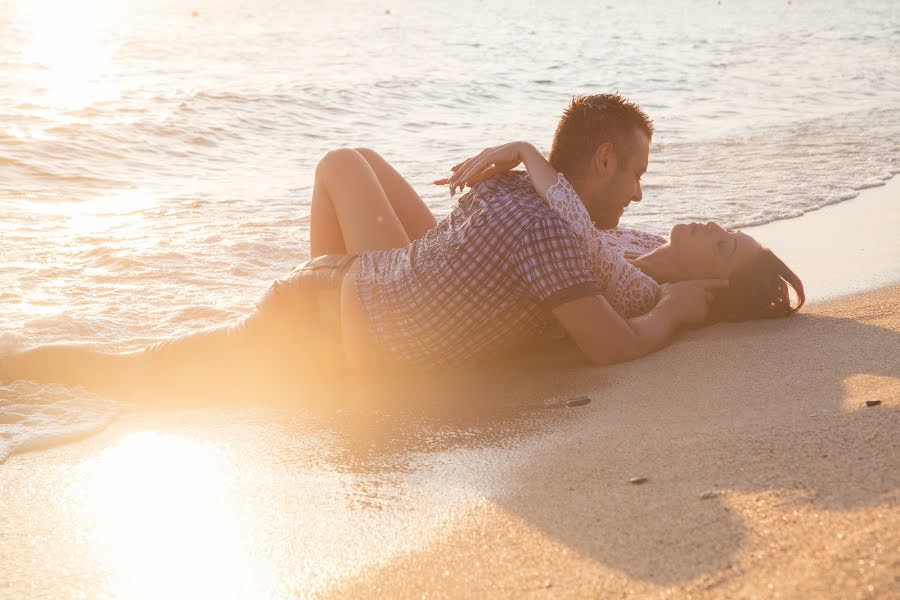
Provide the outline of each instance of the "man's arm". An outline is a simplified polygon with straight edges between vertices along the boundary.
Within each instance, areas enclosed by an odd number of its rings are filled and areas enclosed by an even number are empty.
[[[662,297],[657,305],[647,314],[629,319],[622,318],[601,295],[585,297],[559,305],[552,312],[590,361],[602,365],[630,361],[665,347],[680,326],[704,323],[707,316],[710,297],[710,289],[727,285],[727,280],[700,280],[681,282],[664,286]]]

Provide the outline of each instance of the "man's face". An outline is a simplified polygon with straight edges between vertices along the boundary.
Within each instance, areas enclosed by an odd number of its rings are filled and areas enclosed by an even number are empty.
[[[594,223],[601,229],[610,229],[616,227],[622,214],[630,202],[638,202],[642,199],[641,178],[648,166],[650,141],[647,136],[639,130],[634,130],[630,143],[616,153],[615,147],[604,157],[598,155],[593,162],[587,182],[588,196],[585,200],[585,205]]]

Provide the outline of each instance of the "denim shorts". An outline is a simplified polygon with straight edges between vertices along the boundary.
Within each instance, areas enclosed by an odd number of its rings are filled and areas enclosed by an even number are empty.
[[[340,294],[342,278],[357,257],[349,255],[325,255],[310,260],[295,268],[288,276],[273,283],[269,288],[252,313],[236,322],[184,335],[148,346],[143,352],[148,378],[188,379],[192,378],[200,380],[233,379],[243,372],[259,380],[300,372],[325,374],[342,370],[346,367],[340,328]]]
[[[307,323],[312,323],[324,329],[334,329],[339,336],[340,328],[340,297],[343,278],[356,259],[357,255],[330,254],[313,258],[294,268],[288,276],[273,283],[257,306],[257,310],[267,316],[271,311],[277,314],[276,318],[285,318],[289,321],[298,318]]]

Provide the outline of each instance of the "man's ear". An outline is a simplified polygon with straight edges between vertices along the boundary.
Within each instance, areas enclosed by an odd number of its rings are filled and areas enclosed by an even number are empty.
[[[591,163],[591,167],[595,174],[601,177],[606,177],[616,169],[616,159],[613,144],[610,142],[600,143],[594,154]]]

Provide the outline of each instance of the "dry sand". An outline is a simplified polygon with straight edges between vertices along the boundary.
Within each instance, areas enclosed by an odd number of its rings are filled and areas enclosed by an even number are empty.
[[[779,321],[718,326],[697,333],[653,357],[607,370],[605,377],[613,381],[584,412],[584,420],[563,443],[533,456],[504,493],[472,512],[450,535],[345,586],[338,597],[602,597],[817,598],[896,597],[900,584],[900,286],[890,288],[816,306],[801,316]],[[634,477],[648,478],[641,486],[628,483]],[[865,407],[869,399],[880,399],[881,406]]]

